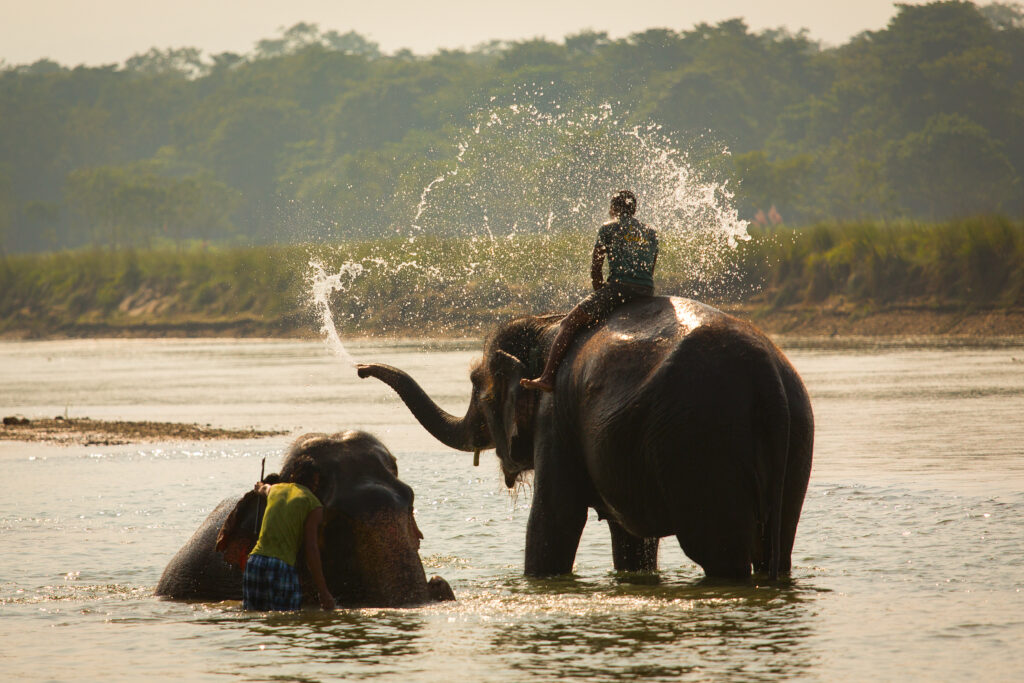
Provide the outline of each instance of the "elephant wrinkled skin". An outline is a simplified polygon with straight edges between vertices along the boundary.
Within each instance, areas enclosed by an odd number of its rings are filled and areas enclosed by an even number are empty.
[[[326,581],[339,606],[404,606],[455,598],[445,579],[437,577],[427,580],[418,552],[422,536],[413,516],[413,490],[397,478],[397,460],[378,439],[364,432],[350,431],[332,435],[308,434],[296,439],[281,468],[280,480],[289,480],[293,461],[302,454],[313,456],[321,470],[319,497],[324,506],[324,521],[320,535],[321,557]],[[242,599],[242,566],[257,537],[265,500],[251,492],[223,500],[166,566],[155,594],[175,599],[215,600]],[[317,594],[300,554],[298,566],[306,602]],[[266,480],[274,481],[279,475],[269,475]]]
[[[441,410],[406,372],[381,364],[360,365],[360,377],[374,376],[394,388],[418,420],[437,439],[456,450],[473,451],[495,448],[509,488],[525,471],[534,470],[534,495],[527,528],[525,570],[530,576],[570,573],[589,507],[609,522],[616,570],[647,571],[656,569],[659,538],[675,534],[684,552],[711,576],[743,579],[754,570],[773,578],[790,571],[793,543],[811,468],[814,426],[810,401],[799,376],[780,350],[756,327],[704,304],[680,297],[642,297],[616,310],[607,321],[579,335],[558,371],[553,394],[522,389],[520,378],[538,376],[562,316],[524,317],[499,326],[486,340],[483,357],[471,373],[472,394],[466,415],[460,419]]]

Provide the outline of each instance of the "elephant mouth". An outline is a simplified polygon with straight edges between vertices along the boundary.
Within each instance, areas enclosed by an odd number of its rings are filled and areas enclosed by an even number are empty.
[[[502,462],[502,472],[506,487],[511,490],[516,488],[528,478],[533,471],[532,466],[522,466],[517,463],[511,463]]]
[[[533,469],[533,456],[531,440],[520,435],[510,437],[506,457],[501,457],[502,470],[507,488],[512,489],[525,474]]]

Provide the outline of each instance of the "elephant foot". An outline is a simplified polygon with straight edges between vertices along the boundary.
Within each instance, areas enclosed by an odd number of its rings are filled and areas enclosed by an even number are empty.
[[[453,590],[445,579],[439,576],[435,575],[428,580],[427,589],[428,593],[432,601],[452,601],[456,600]]]
[[[543,391],[549,393],[553,392],[554,388],[553,383],[549,380],[542,377],[535,379],[530,379],[524,378],[520,380],[520,386],[527,389]]]

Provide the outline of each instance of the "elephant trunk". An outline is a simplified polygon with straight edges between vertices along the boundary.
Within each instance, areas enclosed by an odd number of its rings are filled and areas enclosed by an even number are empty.
[[[421,535],[410,512],[392,511],[383,511],[364,521],[354,521],[353,527],[356,562],[363,586],[362,602],[369,605],[382,606],[406,606],[426,603],[432,600],[431,590],[418,553]]]
[[[374,377],[382,381],[395,390],[414,416],[429,433],[448,447],[463,451],[477,451],[493,447],[486,425],[476,406],[476,400],[471,401],[465,417],[459,418],[441,409],[407,373],[391,366],[376,364],[360,364],[357,371],[360,378]]]

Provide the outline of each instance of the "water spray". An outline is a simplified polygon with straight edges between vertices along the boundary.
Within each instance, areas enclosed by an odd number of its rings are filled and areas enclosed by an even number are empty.
[[[346,291],[347,287],[345,282],[359,276],[365,270],[361,264],[348,262],[335,274],[329,275],[321,262],[314,259],[309,262],[311,273],[310,279],[313,302],[321,320],[321,332],[325,337],[325,341],[334,354],[353,367],[357,364],[354,359],[345,348],[338,333],[330,303],[330,295],[336,291]]]
[[[736,277],[730,261],[739,242],[749,239],[746,221],[739,219],[723,168],[731,168],[727,150],[704,135],[689,141],[676,142],[656,124],[627,125],[611,104],[583,111],[548,103],[540,90],[515,94],[511,103],[483,111],[456,141],[449,167],[431,176],[410,201],[408,223],[395,227],[396,239],[368,245],[368,254],[329,266],[326,254],[310,259],[308,278],[312,301],[320,319],[322,336],[333,353],[351,366],[356,363],[343,344],[330,303],[340,295],[350,297],[368,282],[397,283],[388,290],[410,299],[388,301],[401,306],[402,326],[421,329],[444,322],[430,302],[458,306],[458,291],[496,291],[504,310],[539,313],[538,306],[567,307],[574,301],[572,261],[562,264],[552,280],[550,244],[565,246],[564,234],[580,234],[581,252],[588,250],[599,225],[606,219],[608,197],[616,190],[630,188],[639,196],[642,220],[659,231],[663,260],[672,257],[680,264],[684,281],[709,285]],[[585,263],[578,266],[580,283],[586,280]],[[539,303],[525,283],[540,293]],[[693,295],[686,290],[665,293]],[[514,262],[522,269],[508,272]]]

